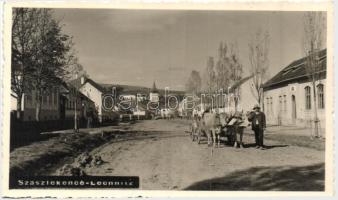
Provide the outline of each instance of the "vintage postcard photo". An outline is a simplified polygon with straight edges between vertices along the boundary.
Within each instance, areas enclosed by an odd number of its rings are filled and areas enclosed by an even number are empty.
[[[333,173],[333,133],[332,122],[333,102],[332,12],[329,4],[311,4],[307,7],[289,3],[284,6],[248,6],[244,4],[228,7],[226,3],[219,7],[205,6],[193,7],[153,6],[145,7],[129,6],[116,7],[97,4],[18,4],[5,4],[5,34],[4,107],[3,152],[4,170],[3,180],[4,190],[8,196],[115,196],[119,193],[123,196],[163,196],[180,195],[195,196],[197,190],[208,196],[232,194],[237,195],[239,191],[280,192],[306,192],[313,195],[332,195]]]

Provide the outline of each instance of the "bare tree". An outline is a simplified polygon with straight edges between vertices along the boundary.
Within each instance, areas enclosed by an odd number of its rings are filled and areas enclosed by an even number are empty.
[[[22,108],[21,107],[23,95],[25,90],[29,90],[31,86],[31,82],[27,78],[32,69],[32,65],[33,63],[32,59],[34,55],[35,51],[34,46],[34,40],[38,23],[34,23],[38,18],[42,10],[36,9],[21,8],[17,8],[13,9],[12,28],[12,50],[11,59],[12,63],[11,70],[11,89],[13,93],[15,93],[17,100],[17,118],[20,119],[21,115]]]
[[[317,111],[317,102],[316,93],[317,95],[316,86],[316,81],[318,80],[321,68],[322,66],[319,59],[319,53],[321,49],[322,51],[324,38],[323,30],[325,30],[325,20],[324,16],[322,12],[307,12],[304,16],[304,21],[303,19],[304,26],[304,30],[303,45],[304,51],[306,58],[306,73],[308,77],[312,84],[314,105],[313,104],[314,129],[314,133],[315,137],[319,137],[319,128],[318,123],[319,123]]]
[[[78,60],[77,56],[75,51],[70,51],[66,57],[70,59],[72,58],[72,60],[69,60],[67,67],[66,69],[65,67],[66,72],[64,78],[63,76],[64,81],[68,82],[83,76],[89,78],[89,76],[87,72],[83,66]]]
[[[194,95],[197,95],[201,90],[202,80],[198,71],[193,70],[190,75],[186,84],[186,92],[191,93]]]
[[[239,60],[239,56],[238,47],[236,43],[235,44],[231,44],[231,48],[229,58],[230,62],[229,63],[229,78],[232,85],[236,84],[237,83],[242,79],[243,69],[242,65]],[[238,103],[240,96],[240,87],[235,87],[233,92],[234,94],[235,109],[237,112]]]
[[[252,86],[251,91],[252,93],[255,97],[258,103],[261,104],[263,93],[261,86],[267,77],[267,74],[269,62],[268,53],[269,55],[269,39],[270,37],[268,32],[267,31],[263,32],[263,31],[259,29],[252,38],[248,45],[249,47],[249,53],[250,67],[251,65],[250,71],[253,76],[252,81]]]
[[[221,41],[220,46],[218,51],[219,53],[219,55],[216,67],[216,89],[217,91],[223,88],[224,92],[226,88],[227,89],[229,85],[229,67],[230,61],[227,55],[228,51],[228,48],[226,43],[223,44]]]
[[[207,61],[207,64],[204,77],[205,89],[210,95],[213,91],[214,92],[216,84],[215,83],[216,74],[215,71],[214,67],[215,67],[214,59],[215,58],[210,56]]]

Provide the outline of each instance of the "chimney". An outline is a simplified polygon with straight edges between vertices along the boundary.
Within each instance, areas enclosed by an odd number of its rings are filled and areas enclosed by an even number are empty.
[[[81,85],[83,85],[85,81],[85,77],[83,75],[81,78]]]

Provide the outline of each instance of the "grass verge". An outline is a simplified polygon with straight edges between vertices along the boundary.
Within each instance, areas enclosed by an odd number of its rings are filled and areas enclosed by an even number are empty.
[[[52,138],[46,141],[37,142],[23,147],[18,148],[14,150],[10,153],[10,176],[32,176],[37,175],[47,170],[64,158],[72,156],[76,156],[85,151],[90,150],[102,144],[108,140],[100,135],[102,134],[77,133],[75,134],[60,134],[60,136]]]

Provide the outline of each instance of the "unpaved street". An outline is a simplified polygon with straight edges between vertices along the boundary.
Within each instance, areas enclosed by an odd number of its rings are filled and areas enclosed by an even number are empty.
[[[236,149],[232,147],[223,145],[215,150],[211,156],[211,147],[207,147],[206,142],[199,144],[192,142],[189,136],[187,121],[173,120],[146,120],[138,122],[130,127],[132,135],[120,140],[114,139],[90,152],[91,155],[100,155],[105,163],[99,166],[87,167],[85,170],[88,175],[117,176],[140,176],[140,189],[148,189],[201,190],[323,190],[324,180],[324,152],[309,148],[299,147],[267,140],[265,142],[268,147],[266,150],[258,150],[251,145],[254,141],[250,130],[244,135],[245,149]]]

